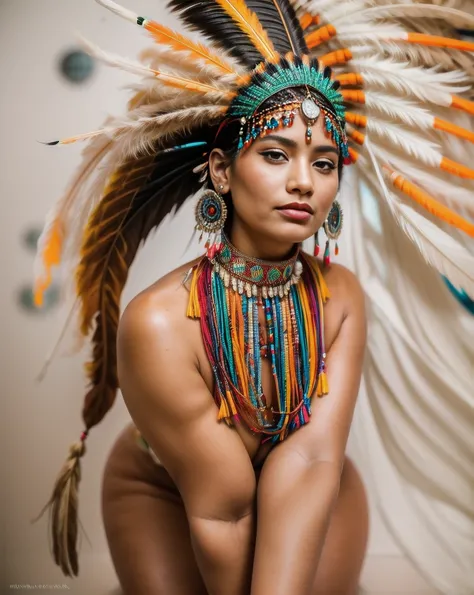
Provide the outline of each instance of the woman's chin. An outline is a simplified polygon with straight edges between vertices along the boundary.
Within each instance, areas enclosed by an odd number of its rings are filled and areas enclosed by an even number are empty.
[[[276,241],[282,243],[295,244],[303,242],[309,238],[313,237],[314,233],[315,233],[309,225],[295,224],[291,223],[281,227],[278,231],[273,233]]]

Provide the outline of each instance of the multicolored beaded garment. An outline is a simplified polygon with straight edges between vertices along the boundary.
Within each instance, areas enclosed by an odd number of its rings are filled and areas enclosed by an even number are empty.
[[[290,259],[283,262],[271,262],[248,257],[239,252],[223,233],[223,248],[211,259],[204,257],[193,270],[187,316],[200,319],[203,341],[213,372],[215,381],[214,398],[219,408],[218,417],[229,425],[242,421],[254,432],[268,435],[263,441],[281,442],[292,431],[307,423],[311,413],[311,396],[327,394],[328,390],[325,368],[325,354],[323,331],[323,305],[330,295],[316,260],[305,255],[298,247]],[[269,357],[277,395],[277,407],[273,406],[262,390],[262,355]],[[259,316],[259,307],[264,310],[267,344],[262,346]]]

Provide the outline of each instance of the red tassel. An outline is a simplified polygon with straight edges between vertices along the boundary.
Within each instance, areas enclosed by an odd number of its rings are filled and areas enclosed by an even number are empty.
[[[309,415],[306,406],[303,405],[303,416],[305,423],[308,423],[309,419]]]
[[[337,243],[336,242],[335,249],[335,255],[338,255],[339,253],[339,248]]]
[[[326,242],[326,246],[324,256],[324,263],[327,267],[330,263],[330,253],[329,240]]]

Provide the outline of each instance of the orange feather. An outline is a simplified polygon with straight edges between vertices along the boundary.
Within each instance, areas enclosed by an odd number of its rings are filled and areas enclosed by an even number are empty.
[[[245,34],[247,34],[255,46],[261,53],[265,60],[272,62],[277,62],[279,58],[278,54],[275,50],[273,44],[260,22],[256,14],[251,11],[242,0],[215,0],[233,20]]]
[[[335,37],[337,34],[336,28],[332,25],[328,24],[310,33],[305,37],[308,48],[312,49]]]
[[[474,115],[474,102],[464,98],[452,94],[451,99],[452,97],[451,107],[457,109],[464,111],[467,113]]]
[[[338,64],[344,64],[350,61],[353,57],[352,53],[349,48],[342,48],[344,49],[337,50],[324,55],[319,58],[319,62],[325,66],[332,66]],[[308,46],[311,50],[311,47],[308,43]]]
[[[145,23],[144,28],[150,33],[157,43],[169,45],[176,50],[189,52],[189,58],[197,61],[202,60],[211,65],[226,73],[238,75],[230,64],[216,54],[212,53],[207,47],[202,44],[193,42],[192,40],[178,33],[167,27],[161,25],[155,21],[147,20]]]
[[[419,33],[410,32],[403,35],[401,39],[412,43],[432,47],[441,47],[470,52],[474,52],[474,43],[462,40],[443,37]]]
[[[393,185],[403,193],[411,198],[421,206],[436,217],[461,230],[471,237],[474,237],[474,224],[465,219],[447,207],[440,203],[430,195],[407,180],[402,176],[385,165],[384,168],[390,172]]]
[[[44,247],[42,254],[42,258],[45,270],[44,276],[36,280],[34,290],[34,303],[38,306],[42,305],[45,290],[50,286],[52,278],[52,268],[60,264],[62,250],[63,238],[63,230],[61,221],[58,217],[53,223]]]

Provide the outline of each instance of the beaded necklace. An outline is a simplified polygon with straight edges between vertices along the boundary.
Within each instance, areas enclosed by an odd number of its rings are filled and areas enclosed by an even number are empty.
[[[323,304],[330,295],[316,261],[307,256],[297,247],[289,260],[275,263],[245,256],[237,250],[223,233],[221,250],[211,258],[204,256],[193,269],[187,317],[200,319],[203,341],[213,372],[215,381],[214,398],[219,409],[218,419],[222,419],[229,425],[242,421],[254,432],[268,435],[263,441],[282,441],[290,432],[307,423],[311,413],[311,398],[315,393],[320,396],[328,393],[325,365],[325,355],[323,332]],[[262,355],[269,357],[277,395],[277,407],[267,400],[262,389]],[[264,309],[267,343],[263,345],[258,313],[260,307]]]

